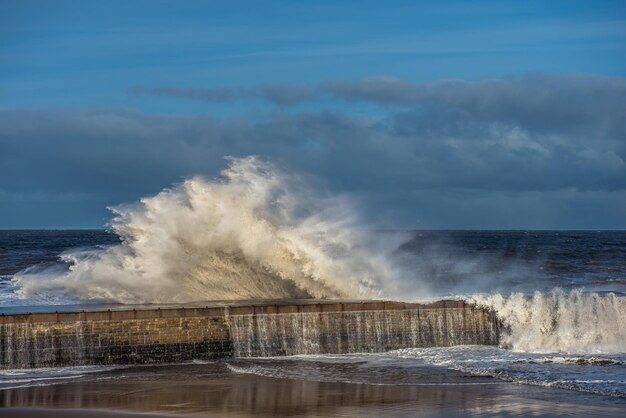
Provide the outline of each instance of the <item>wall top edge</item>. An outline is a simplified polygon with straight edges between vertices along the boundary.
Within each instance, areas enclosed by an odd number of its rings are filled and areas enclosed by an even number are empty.
[[[267,300],[263,301],[227,301],[199,302],[181,305],[139,305],[93,306],[78,310],[64,310],[61,306],[59,310],[43,312],[8,312],[0,313],[0,324],[65,322],[80,321],[109,321],[163,318],[167,319],[195,317],[225,317],[231,315],[279,314],[302,313],[315,313],[353,311],[370,311],[416,309],[439,309],[462,308],[472,306],[462,300],[442,300],[430,303],[413,303],[383,300]]]

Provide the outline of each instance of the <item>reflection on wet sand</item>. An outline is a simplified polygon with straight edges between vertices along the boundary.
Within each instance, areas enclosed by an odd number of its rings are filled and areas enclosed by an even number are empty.
[[[231,372],[223,362],[202,365],[186,365],[155,367],[137,367],[112,371],[80,378],[70,383],[9,389],[0,392],[0,402],[3,407],[74,408],[102,409],[148,413],[241,417],[258,416],[345,416],[349,417],[376,416],[392,417],[401,416],[445,416],[478,415],[511,416],[577,414],[581,416],[615,416],[626,404],[622,401],[595,397],[593,403],[586,399],[587,395],[572,396],[570,392],[512,384],[481,381],[475,383],[463,382],[463,376],[452,376],[447,384],[439,379],[436,384],[412,385],[380,385],[281,379]],[[12,410],[0,410],[1,415]]]

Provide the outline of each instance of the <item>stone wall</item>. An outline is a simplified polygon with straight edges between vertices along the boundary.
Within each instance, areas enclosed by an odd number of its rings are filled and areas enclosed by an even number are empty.
[[[156,363],[215,358],[328,353],[377,352],[409,347],[442,346],[465,344],[498,344],[499,324],[493,313],[467,304],[462,301],[441,301],[430,305],[411,304],[395,302],[293,303],[160,309],[139,309],[115,311],[39,313],[0,316],[0,368],[54,367],[72,365]]]

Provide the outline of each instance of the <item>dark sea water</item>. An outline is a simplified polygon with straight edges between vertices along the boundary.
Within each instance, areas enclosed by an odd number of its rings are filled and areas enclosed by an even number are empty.
[[[587,290],[626,293],[626,231],[414,231],[411,239],[398,249],[404,261],[415,270],[417,276],[437,285],[442,294],[488,291],[529,291],[550,289],[554,287],[571,288],[583,287]],[[102,230],[0,230],[0,283],[6,283],[14,274],[27,268],[42,269],[55,264],[62,264],[58,255],[69,250],[98,248],[119,244],[119,238],[113,233]]]
[[[29,267],[54,263],[59,261],[59,254],[67,250],[82,247],[93,247],[116,244],[120,242],[117,235],[103,230],[0,230],[0,275],[9,276]]]
[[[410,274],[404,281],[413,281],[428,291],[428,298],[463,297],[494,308],[510,328],[510,335],[504,336],[502,347],[470,347],[416,348],[378,354],[334,356],[300,356],[294,359],[250,360],[229,363],[224,375],[240,374],[268,378],[315,382],[400,385],[448,384],[416,378],[415,371],[425,367],[489,380],[488,384],[515,384],[585,393],[600,402],[607,397],[619,403],[626,395],[626,231],[414,231],[394,253]],[[67,270],[72,266],[58,257],[67,252],[90,252],[120,244],[116,234],[95,230],[91,231],[0,231],[0,310],[22,305],[82,302],[73,299],[51,300],[44,294],[32,295],[26,300],[20,298],[13,276],[20,271],[36,275],[38,271]],[[0,388],[46,385],[76,379],[91,381],[99,376],[108,378],[110,369],[69,368],[37,371],[0,371]],[[453,379],[453,385],[465,385],[470,383]],[[396,234],[385,230],[381,235]]]
[[[626,289],[626,231],[415,231],[411,240],[401,247],[416,270],[446,291],[455,291],[462,294],[477,292],[545,291],[558,286],[565,289],[582,288],[589,291],[625,293]]]

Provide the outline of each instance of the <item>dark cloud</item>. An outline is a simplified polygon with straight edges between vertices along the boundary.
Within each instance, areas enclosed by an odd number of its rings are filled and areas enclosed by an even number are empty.
[[[157,87],[151,88],[138,86],[130,89],[129,93],[139,95],[145,94],[159,96],[166,96],[189,99],[220,102],[240,99],[246,96],[246,92],[239,89],[219,88],[210,89],[192,88],[168,87]]]
[[[336,81],[325,83],[319,89],[337,97],[350,101],[367,101],[382,104],[409,105],[413,105],[426,98],[424,97],[421,86],[413,83],[406,82],[394,77],[381,76],[379,77],[372,77],[355,81]]]
[[[403,81],[394,77],[373,77],[355,81],[338,81],[328,82],[312,88],[289,85],[262,85],[251,88],[209,89],[162,87],[152,88],[136,87],[130,91],[139,94],[148,94],[211,101],[224,101],[256,98],[283,106],[316,100],[324,95],[351,102],[368,102],[380,105],[395,106],[414,109],[436,108],[466,113],[468,117],[474,120],[522,125],[535,131],[564,133],[585,131],[589,133],[624,137],[626,133],[626,119],[624,110],[626,106],[626,78],[601,76],[588,74],[572,74],[560,75],[537,73],[516,77],[472,81],[448,80],[420,84]]]
[[[264,84],[250,91],[250,94],[264,99],[272,103],[279,105],[292,105],[311,100],[315,98],[316,94],[314,90],[309,88],[289,85],[269,84]]]
[[[143,95],[166,96],[172,97],[205,101],[214,102],[222,102],[238,100],[255,99],[261,99],[280,106],[292,105],[313,99],[315,95],[314,91],[307,88],[295,86],[271,84],[264,84],[251,88],[212,88],[214,89],[203,88],[156,87],[151,88],[138,86],[134,87],[129,90],[130,94]]]
[[[335,82],[326,84],[322,89],[335,96],[350,101],[366,101],[380,104],[397,105],[412,107],[441,107],[466,112],[471,119],[523,125],[529,129],[547,132],[577,132],[583,130],[602,135],[624,135],[626,131],[626,77],[611,77],[583,74],[557,75],[536,73],[518,77],[472,81],[458,81],[452,80],[421,84],[408,83],[394,78],[383,77],[371,78],[353,82]]]
[[[371,79],[350,83],[328,83],[318,89],[350,101],[362,100],[395,105],[379,118],[356,117],[347,111],[275,112],[260,120],[146,114],[138,111],[103,109],[0,110],[0,194],[5,206],[0,208],[0,216],[11,220],[20,209],[24,214],[45,210],[55,213],[81,213],[76,207],[93,208],[96,203],[115,204],[154,192],[184,177],[199,173],[214,177],[225,164],[223,156],[261,155],[317,176],[332,192],[348,193],[363,202],[364,211],[376,222],[390,227],[545,228],[626,228],[626,131],[624,78],[585,76],[530,75],[522,78],[469,82],[443,82],[420,86],[389,79]],[[279,103],[290,104],[314,95],[311,90],[277,86],[245,90]],[[213,91],[214,96],[228,101],[231,93]],[[67,198],[46,199],[42,192]],[[14,201],[14,209],[5,202]]]

